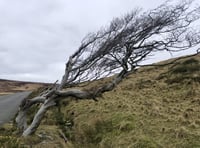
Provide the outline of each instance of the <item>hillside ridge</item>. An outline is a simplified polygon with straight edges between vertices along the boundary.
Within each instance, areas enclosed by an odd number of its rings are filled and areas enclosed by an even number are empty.
[[[15,80],[0,79],[0,95],[3,94],[8,94],[20,92],[25,91],[32,91],[37,89],[41,87],[44,87],[50,85],[50,83],[34,82],[23,81]]]

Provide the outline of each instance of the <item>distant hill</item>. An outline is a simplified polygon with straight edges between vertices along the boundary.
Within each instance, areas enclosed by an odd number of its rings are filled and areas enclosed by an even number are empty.
[[[37,90],[35,89],[46,86],[50,85],[47,83],[29,82],[25,82],[21,81],[11,80],[0,79],[0,94],[7,94],[19,92],[24,91]]]

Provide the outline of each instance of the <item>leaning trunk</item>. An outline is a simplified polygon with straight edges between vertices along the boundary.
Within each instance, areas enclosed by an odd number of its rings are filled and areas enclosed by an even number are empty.
[[[101,96],[101,94],[107,91],[110,91],[115,88],[116,85],[121,82],[121,80],[129,73],[125,70],[122,70],[113,80],[113,81],[102,86],[103,87],[96,88],[96,91],[92,91],[92,93],[90,90],[86,91],[84,91],[77,89],[71,89],[63,91],[60,90],[60,89],[56,91],[51,91],[53,92],[49,93],[49,99],[46,95],[47,98],[42,104],[40,108],[34,117],[34,118],[31,124],[27,129],[26,126],[26,112],[19,112],[18,116],[22,117],[20,118],[16,118],[18,119],[17,121],[21,126],[24,125],[24,126],[20,128],[24,130],[23,135],[25,137],[32,134],[36,131],[40,124],[45,114],[49,108],[55,105],[56,105],[55,100],[58,100],[58,97],[74,97],[78,99],[91,99],[89,98],[96,100],[95,98],[99,96]],[[30,103],[26,103],[29,105],[29,108],[33,103],[28,102]],[[37,98],[37,100],[42,102],[42,99],[38,98],[40,99]],[[23,123],[23,124],[21,123],[22,121]]]
[[[49,107],[50,108],[52,106],[56,105],[55,104],[54,100],[52,98],[47,100],[46,100],[44,104],[42,104],[42,105],[34,117],[34,118],[31,124],[28,128],[24,130],[23,135],[23,136],[27,136],[32,134],[36,131],[42,120],[45,114]]]
[[[27,127],[27,117],[26,113],[27,115],[27,110],[20,110],[18,113],[18,114],[15,120],[17,124],[17,128],[18,128],[20,133],[22,133]]]

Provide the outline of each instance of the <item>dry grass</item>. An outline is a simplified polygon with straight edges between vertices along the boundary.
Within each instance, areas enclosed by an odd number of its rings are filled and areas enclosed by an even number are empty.
[[[62,120],[62,129],[66,128],[65,133],[68,137],[68,144],[58,135],[59,127],[54,125],[59,122],[54,120],[58,109],[56,107],[49,111],[43,121],[42,125],[36,134],[43,133],[51,137],[35,143],[34,147],[59,147],[82,148],[133,148],[171,148],[175,147],[180,148],[200,148],[200,82],[196,79],[184,79],[184,81],[168,83],[166,80],[176,77],[178,78],[184,76],[179,73],[178,75],[171,72],[173,66],[171,66],[141,68],[137,72],[130,75],[112,91],[104,93],[102,97],[98,98],[98,102],[91,100],[79,100],[63,101],[61,106],[62,118],[56,120]],[[200,74],[199,70],[191,73],[187,73],[187,75],[193,77]],[[186,59],[178,61],[180,67]],[[100,83],[99,82],[95,82],[89,86],[92,87]],[[200,56],[196,56],[195,59],[200,60]],[[67,127],[70,121],[72,127]],[[106,80],[100,82],[104,84]]]
[[[17,93],[15,92],[30,91],[35,90],[41,87],[47,86],[50,84],[44,83],[40,83],[28,82],[16,81],[6,80],[0,79],[0,95],[8,94]]]
[[[139,70],[127,78],[112,91],[104,94],[102,98],[98,98],[100,102],[95,102],[90,100],[80,101],[72,101],[67,108],[63,107],[62,110],[66,115],[66,117],[73,113],[74,126],[73,129],[74,139],[71,140],[74,144],[74,147],[127,147],[162,147],[166,148],[177,147],[200,147],[200,98],[199,100],[200,92],[200,87],[199,82],[192,79],[182,82],[183,81],[169,84],[165,82],[170,75],[166,74],[164,78],[159,78],[161,74],[169,73],[171,66],[144,68]],[[187,59],[180,61],[180,64]],[[196,74],[192,73],[191,77]],[[195,58],[199,60],[199,56]],[[199,74],[200,70],[196,73]]]

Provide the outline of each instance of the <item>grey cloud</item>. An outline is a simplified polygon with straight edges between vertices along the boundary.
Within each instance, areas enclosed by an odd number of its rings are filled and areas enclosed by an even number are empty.
[[[37,81],[53,82],[57,79],[60,79],[64,71],[65,63],[69,55],[71,55],[78,47],[82,39],[88,32],[92,32],[97,30],[102,26],[107,25],[114,17],[123,15],[138,6],[147,9],[157,6],[166,0],[133,0],[78,0],[1,0],[0,3],[0,67],[0,78]]]

